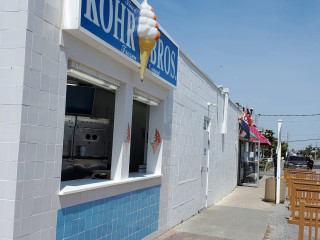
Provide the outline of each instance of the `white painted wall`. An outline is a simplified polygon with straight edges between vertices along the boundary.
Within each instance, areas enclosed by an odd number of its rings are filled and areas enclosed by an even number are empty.
[[[129,137],[131,134],[132,122],[133,90],[132,86],[128,85],[124,85],[119,88],[116,93],[115,104],[115,109],[114,128],[113,141],[112,156],[111,175],[111,179],[118,180],[124,179],[128,178],[129,171],[130,153],[131,137],[128,142],[125,142],[129,130]],[[118,134],[122,132],[124,134]]]
[[[163,149],[163,145],[164,121],[164,109],[165,101],[163,101],[157,106],[150,106],[149,121],[149,130],[147,155],[147,167],[146,172],[148,173],[161,174]],[[155,152],[154,153],[151,145],[153,140],[154,142],[153,135],[154,135],[156,130],[160,132],[161,134],[161,141],[157,148]]]
[[[168,107],[167,111],[167,132],[170,137],[170,141],[165,145],[163,155],[164,155],[162,168],[163,178],[161,195],[159,233],[163,232],[196,214],[202,206],[201,197],[201,165],[203,154],[203,126],[204,116],[210,117],[211,121],[210,137],[211,141],[209,165],[208,205],[212,205],[233,191],[237,184],[238,148],[238,111],[235,105],[229,100],[227,128],[227,134],[223,135],[221,131],[225,98],[211,80],[199,70],[197,66],[182,52],[180,52],[178,68],[178,86],[177,91],[172,92],[170,96],[167,100]],[[208,116],[208,102],[218,105],[216,107],[210,107]],[[172,103],[172,111],[170,108]]]
[[[0,80],[0,148],[2,153],[0,159],[0,239],[55,239],[55,230],[57,211],[57,207],[54,200],[60,184],[61,163],[66,85],[66,59],[60,45],[61,1],[26,0],[22,1],[3,0],[0,5]]]

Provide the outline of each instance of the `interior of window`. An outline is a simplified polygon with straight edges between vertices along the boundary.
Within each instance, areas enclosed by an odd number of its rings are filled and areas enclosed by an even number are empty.
[[[144,173],[146,170],[146,156],[148,144],[147,145],[148,140],[147,131],[148,127],[149,115],[149,105],[133,100],[132,127],[131,133],[132,139],[131,137],[130,159],[129,172],[140,172]]]
[[[68,81],[66,97],[66,105],[63,148],[63,153],[61,181],[89,178],[110,178],[110,174],[112,154],[113,129],[115,102],[115,93],[111,91],[79,81],[68,76]]]

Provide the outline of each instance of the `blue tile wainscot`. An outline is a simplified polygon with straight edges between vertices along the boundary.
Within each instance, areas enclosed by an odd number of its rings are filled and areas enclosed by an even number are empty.
[[[65,208],[59,210],[58,213],[56,239],[60,240],[139,240],[158,230],[159,207],[160,195],[160,185],[159,185],[106,198]]]

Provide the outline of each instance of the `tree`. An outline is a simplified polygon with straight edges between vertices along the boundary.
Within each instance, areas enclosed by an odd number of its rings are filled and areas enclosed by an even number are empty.
[[[310,146],[305,147],[305,149],[297,151],[299,152],[297,153],[303,155],[307,156],[311,155],[312,149],[312,145],[308,145]]]
[[[271,157],[271,155],[275,156],[278,142],[278,140],[275,136],[274,138],[274,134],[273,130],[266,130],[264,134],[263,135],[268,139],[271,144],[271,146],[262,146],[263,154],[264,152],[264,157]],[[286,153],[288,148],[288,144],[285,142],[281,142],[281,156],[284,157],[286,156]],[[272,155],[271,153],[272,151]]]
[[[305,156],[310,156],[311,154],[314,158],[316,154],[317,159],[319,158],[320,154],[320,149],[318,148],[312,147],[312,145],[308,145],[310,146],[305,147],[305,149],[297,151],[299,152],[297,153]]]
[[[261,148],[263,152],[264,156],[265,157],[266,157],[270,158],[272,154],[271,153],[272,149],[276,149],[276,138],[272,135],[274,135],[274,132],[271,130],[266,130],[264,134],[263,135],[268,139],[271,144],[271,146],[267,145],[269,146],[262,146]],[[274,156],[274,151],[273,154]],[[275,144],[275,148],[274,146]]]
[[[288,143],[284,142],[281,142],[281,155],[282,157],[286,157],[288,150]]]

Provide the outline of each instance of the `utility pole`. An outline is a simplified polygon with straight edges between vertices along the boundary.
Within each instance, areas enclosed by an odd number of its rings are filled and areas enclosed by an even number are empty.
[[[280,172],[281,166],[281,135],[282,121],[280,118],[278,121],[278,138],[277,155],[277,166],[276,183],[276,204],[279,204],[280,202],[280,176],[281,170]]]
[[[315,152],[315,156],[314,160],[318,159],[317,158],[317,140],[316,143]]]
[[[286,158],[288,156],[289,152],[289,134],[287,131],[287,147]]]

